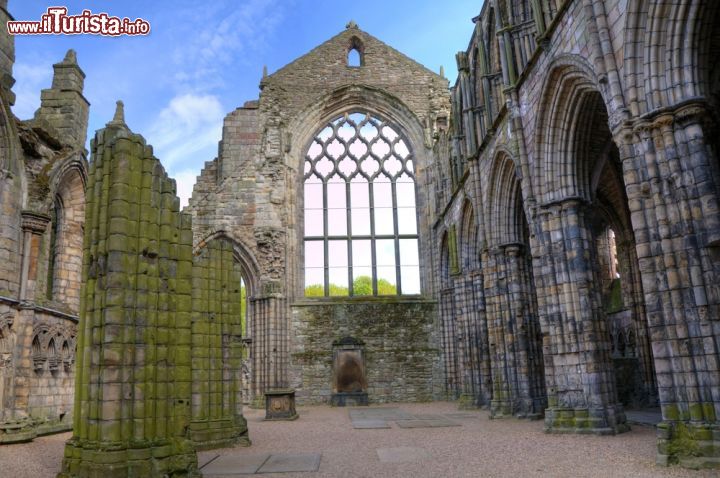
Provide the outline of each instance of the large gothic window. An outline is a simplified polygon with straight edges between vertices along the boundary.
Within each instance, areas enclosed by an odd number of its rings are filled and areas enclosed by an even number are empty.
[[[366,112],[352,112],[333,119],[315,136],[308,148],[304,164],[304,196],[305,296],[349,296],[420,294],[420,283],[414,166],[410,145],[390,123]]]

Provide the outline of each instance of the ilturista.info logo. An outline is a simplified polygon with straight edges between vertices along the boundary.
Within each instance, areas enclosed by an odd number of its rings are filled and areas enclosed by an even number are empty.
[[[68,15],[67,7],[57,6],[48,8],[39,21],[7,21],[7,30],[10,35],[73,35],[86,34],[106,36],[123,36],[148,35],[151,30],[150,23],[142,18],[132,20],[126,17],[122,18],[103,13],[94,13],[89,10],[83,10],[79,15]]]

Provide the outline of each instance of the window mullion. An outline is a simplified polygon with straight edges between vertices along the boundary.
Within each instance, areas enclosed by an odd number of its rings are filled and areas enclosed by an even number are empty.
[[[374,201],[373,188],[373,179],[368,182],[369,199],[370,221],[371,260],[372,272],[372,281],[373,295],[378,295],[377,276],[376,249],[375,226]]]
[[[346,180],[346,209],[347,231],[348,270],[348,286],[349,296],[354,296],[353,279],[352,240],[351,217],[351,201],[350,182]]]
[[[397,294],[402,296],[400,265],[399,235],[398,213],[397,206],[396,181],[392,179],[391,184],[393,210],[393,218],[395,253],[396,282]]]
[[[324,248],[324,294],[327,298],[329,295],[329,261],[328,220],[328,208],[327,187],[327,183],[326,179],[323,179],[323,224],[324,242],[323,240]]]

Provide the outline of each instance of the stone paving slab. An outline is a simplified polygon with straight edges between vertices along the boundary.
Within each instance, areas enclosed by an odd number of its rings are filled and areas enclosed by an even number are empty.
[[[403,446],[403,447],[382,448],[376,449],[376,452],[380,461],[384,463],[392,463],[415,462],[424,460],[430,458],[430,454],[424,448]]]
[[[200,454],[198,457],[198,468],[202,468],[219,457],[219,453],[214,455],[210,455],[203,457]]]
[[[272,454],[268,460],[259,468],[258,473],[274,473],[297,472],[315,472],[319,469],[321,458],[321,454],[317,453],[300,453],[296,454]]]
[[[441,415],[433,414],[415,414],[406,419],[417,420],[438,420],[447,419]]]
[[[411,414],[405,411],[395,408],[370,408],[366,409],[352,409],[348,411],[351,419],[359,418],[392,420],[408,418],[412,418]]]
[[[458,423],[444,418],[442,419],[425,419],[403,420],[399,420],[396,422],[400,428],[426,428],[449,427],[462,426]]]
[[[227,475],[250,474],[256,473],[261,466],[269,460],[271,454],[262,454],[260,455],[222,455],[206,464],[201,470],[204,476],[212,475],[217,476]]]
[[[662,414],[660,408],[654,408],[656,409],[634,410],[626,410],[625,413],[628,422],[632,424],[655,426],[662,421]]]
[[[386,420],[378,419],[354,418],[352,421],[353,428],[358,429],[382,429],[391,428],[391,427]]]
[[[441,416],[451,419],[470,419],[474,418],[477,419],[481,418],[481,414],[467,413],[446,413]]]

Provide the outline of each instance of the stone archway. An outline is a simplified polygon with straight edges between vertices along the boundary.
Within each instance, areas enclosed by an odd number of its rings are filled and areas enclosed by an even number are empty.
[[[260,325],[258,315],[262,310],[262,301],[259,290],[259,270],[255,258],[242,243],[232,238],[224,231],[215,231],[199,242],[195,249],[195,256],[199,257],[207,248],[221,250],[225,263],[222,267],[231,267],[231,283],[236,285],[237,289],[231,302],[237,302],[238,309],[233,311],[230,319],[236,329],[236,345],[239,349],[235,358],[237,362],[229,373],[236,374],[242,398],[239,403],[258,405],[263,396],[264,391],[260,385],[261,377],[257,374],[262,374],[264,368],[259,359],[263,354],[263,340],[257,341],[255,334]]]
[[[558,59],[550,70],[543,92],[543,107],[537,121],[536,149],[537,153],[534,182],[539,202],[532,226],[538,242],[532,256],[538,288],[540,321],[544,336],[546,379],[548,402],[545,418],[546,430],[554,432],[580,431],[607,434],[619,433],[628,430],[622,406],[618,401],[614,367],[610,352],[611,340],[600,289],[597,285],[597,266],[595,240],[593,233],[593,209],[592,172],[611,136],[608,124],[607,102],[598,89],[593,71],[581,57],[567,56]]]
[[[522,196],[522,188],[513,159],[505,152],[500,152],[495,157],[490,178],[486,215],[489,219],[488,248],[485,269],[485,295],[487,304],[488,332],[493,379],[493,398],[491,404],[491,412],[494,417],[513,416],[536,418],[542,416],[546,403],[542,342],[530,251],[530,233]]]
[[[73,313],[77,313],[79,309],[81,281],[83,237],[83,227],[85,219],[85,191],[84,170],[74,166],[68,169],[59,180],[52,209],[52,215],[48,261],[47,294],[48,299],[64,305]]]
[[[456,345],[455,314],[455,300],[451,276],[452,269],[451,244],[454,235],[446,230],[441,237],[439,265],[440,276],[437,280],[440,299],[439,312],[441,323],[441,344],[443,356],[446,389],[449,396],[454,399],[459,397],[459,383]]]

